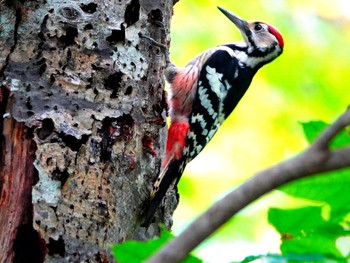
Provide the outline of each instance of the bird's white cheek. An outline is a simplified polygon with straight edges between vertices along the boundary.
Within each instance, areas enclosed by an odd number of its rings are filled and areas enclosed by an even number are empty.
[[[272,40],[268,37],[263,34],[258,34],[260,35],[254,35],[253,40],[257,47],[262,51],[266,50],[266,49],[271,47],[271,45],[273,42],[273,40]]]

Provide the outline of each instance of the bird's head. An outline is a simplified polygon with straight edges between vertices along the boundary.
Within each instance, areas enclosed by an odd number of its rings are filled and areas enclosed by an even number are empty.
[[[275,58],[283,52],[284,42],[282,36],[277,29],[265,23],[256,21],[247,21],[242,19],[230,12],[220,7],[218,8],[229,20],[233,22],[240,31],[248,48],[248,54],[259,56],[269,55],[275,54]]]

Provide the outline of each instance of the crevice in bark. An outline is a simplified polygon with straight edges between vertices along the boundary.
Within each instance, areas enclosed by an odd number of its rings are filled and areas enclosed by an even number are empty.
[[[58,168],[56,168],[52,173],[52,179],[55,180],[60,181],[61,183],[61,188],[63,188],[64,184],[65,184],[69,176],[68,169],[66,169],[63,171],[62,171]]]
[[[82,10],[86,13],[92,14],[92,13],[96,12],[97,6],[99,6],[95,3],[91,2],[87,4],[81,4],[80,6]]]
[[[4,65],[0,70],[0,78],[4,76],[3,75],[8,65],[9,59],[11,55],[15,49],[16,45],[17,45],[18,35],[18,29],[22,19],[22,15],[20,7],[16,8],[16,19],[15,23],[14,32],[13,36],[14,42],[11,48],[9,53],[6,57]]]
[[[144,151],[154,156],[157,156],[157,154],[154,148],[154,141],[155,143],[154,135],[153,137],[150,133],[146,132],[143,137],[142,139],[142,143]]]
[[[125,40],[125,28],[122,23],[120,27],[121,29],[119,30],[113,29],[110,36],[107,37],[106,40],[110,45],[113,45],[119,42],[124,42]]]
[[[89,23],[90,24],[86,24],[84,28],[84,30],[92,30],[93,29],[93,25]]]
[[[139,20],[140,12],[140,4],[138,0],[132,0],[128,6],[126,7],[125,16],[124,14],[125,21],[128,27],[133,24],[137,22]]]
[[[6,109],[8,102],[9,95],[10,93],[8,89],[5,85],[1,85],[3,86],[0,86],[0,115],[1,119],[0,124],[0,153],[4,153],[3,149],[4,145],[3,146],[4,142],[5,138],[4,139],[3,130],[4,123],[3,121],[5,117],[6,119]],[[4,163],[3,159],[4,160],[3,156],[1,156],[0,161],[0,167],[3,167]],[[2,184],[3,186],[1,179],[2,179],[0,176],[0,194],[2,191]]]
[[[148,21],[153,24],[159,26],[164,27],[163,20],[163,15],[160,9],[155,9],[151,11],[148,15]]]
[[[47,118],[42,121],[42,127],[37,129],[36,133],[40,140],[44,140],[52,134],[54,130],[54,123],[51,118]]]
[[[41,239],[37,231],[33,229],[32,214],[32,206],[30,205],[27,212],[27,216],[28,222],[23,223],[19,226],[16,237],[13,247],[14,253],[14,258],[13,263],[24,263],[29,261],[33,263],[42,263],[44,260],[46,250],[45,246],[45,242]]]
[[[64,43],[65,47],[73,45],[75,43],[75,39],[78,35],[78,29],[76,27],[70,26],[66,26],[65,28],[66,34],[60,37],[59,40]]]
[[[128,96],[132,94],[133,88],[132,86],[128,86],[126,89],[125,93],[123,94]]]
[[[40,26],[40,33],[39,31],[38,36],[42,42],[40,42],[39,47],[39,49],[41,49],[43,45],[46,40],[46,39],[44,35],[45,30],[46,32],[46,27],[47,21],[49,17],[48,13],[47,15],[45,15],[42,22]]]
[[[112,90],[112,92],[110,96],[112,98],[117,98],[118,93],[120,88],[121,88],[121,84],[122,78],[124,74],[121,72],[118,71],[110,75],[105,79],[104,84],[106,89],[108,90]]]
[[[58,239],[59,240],[54,240],[53,238],[49,238],[49,243],[47,244],[48,252],[49,255],[60,255],[62,258],[65,254],[65,244],[63,239],[61,235]]]
[[[99,131],[99,133],[102,138],[101,145],[101,151],[100,155],[101,161],[105,162],[109,161],[111,157],[112,147],[114,143],[118,140],[124,140],[129,143],[132,137],[134,124],[134,120],[130,114],[125,114],[117,118],[110,118],[108,117],[104,119],[102,123],[102,127]]]
[[[84,143],[85,145],[89,137],[88,135],[83,135],[82,134],[81,139],[79,139],[71,135],[67,135],[63,133],[60,133],[60,136],[67,147],[68,147],[73,151],[79,151],[80,148]]]

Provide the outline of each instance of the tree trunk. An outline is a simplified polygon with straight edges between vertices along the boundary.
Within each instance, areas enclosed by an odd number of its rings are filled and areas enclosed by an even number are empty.
[[[140,215],[154,179],[158,175],[166,134],[163,82],[164,59],[160,50],[145,39],[138,37],[141,32],[167,45],[173,1],[168,0],[70,1],[57,0],[39,1],[0,1],[0,129],[1,133],[0,192],[0,262],[36,262],[114,262],[110,250],[110,245],[129,239],[146,239],[160,234],[156,223],[147,229],[140,227]],[[165,201],[164,208],[157,216],[156,222],[163,222],[169,229],[172,223],[171,215],[177,204],[175,193],[169,193]]]

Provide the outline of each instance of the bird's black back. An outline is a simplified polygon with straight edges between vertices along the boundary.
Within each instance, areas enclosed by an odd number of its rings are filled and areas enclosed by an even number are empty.
[[[211,139],[222,123],[231,113],[245,93],[249,86],[257,70],[250,68],[239,62],[234,55],[233,48],[237,47],[233,45],[228,45],[222,50],[217,51],[204,63],[198,80],[196,96],[193,105],[192,111],[189,117],[190,130],[186,142],[185,152],[188,157],[183,159],[188,162],[198,155],[203,148]],[[230,49],[233,51],[229,52],[225,49]],[[214,82],[217,86],[212,86]],[[204,132],[206,129],[208,133]]]

